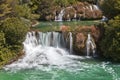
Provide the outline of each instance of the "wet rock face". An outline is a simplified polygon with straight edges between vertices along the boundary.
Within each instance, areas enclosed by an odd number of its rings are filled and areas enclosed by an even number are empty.
[[[60,28],[60,31],[65,32],[69,31],[70,27],[69,29],[69,26],[62,25]]]
[[[85,53],[86,49],[85,51],[86,43],[87,36],[85,36],[85,34],[81,32],[76,32],[78,33],[74,34],[74,40],[73,45],[73,49],[75,52],[75,54],[80,55],[85,55]]]
[[[76,29],[76,32],[74,32],[74,37],[73,48],[76,54],[81,55],[85,55],[86,51],[86,47],[87,35],[90,34],[91,34],[91,37],[94,42],[96,45],[97,47],[100,37],[101,37],[100,33],[101,35],[101,32],[99,28],[100,27],[94,26],[83,26],[85,27],[80,27]]]
[[[100,31],[99,27],[93,26],[91,26],[91,34],[93,37],[96,43],[97,41],[98,43],[98,39],[99,41],[101,34],[100,36]]]
[[[71,20],[75,18],[76,9],[75,11],[74,7],[67,7],[65,10],[65,12],[63,16],[63,20]]]
[[[76,43],[78,48],[84,48],[85,47],[85,43],[86,37],[83,33],[77,33],[76,38]]]

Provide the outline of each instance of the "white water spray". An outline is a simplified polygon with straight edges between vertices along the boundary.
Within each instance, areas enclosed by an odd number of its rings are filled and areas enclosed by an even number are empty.
[[[93,11],[92,5],[89,6],[91,11]]]
[[[38,67],[41,65],[62,65],[66,64],[65,65],[70,62],[69,58],[65,57],[69,55],[70,54],[66,51],[65,47],[66,49],[66,43],[62,34],[63,33],[55,32],[49,32],[45,33],[41,32],[28,32],[26,36],[26,38],[24,42],[23,41],[25,55],[24,56],[23,58],[18,60],[18,61],[15,62],[10,65],[8,65],[4,68],[7,69],[19,69],[23,68],[22,69]],[[72,54],[72,33],[70,33],[70,51]]]
[[[90,56],[90,52],[92,48],[92,50],[93,56],[95,54],[95,50],[96,46],[93,40],[92,39],[90,34],[88,34],[87,43],[86,41],[87,51],[87,56]]]
[[[69,37],[70,41],[70,48],[69,51],[70,49],[70,54],[74,53],[73,52],[73,39],[72,34],[73,33],[69,32],[69,35],[70,39]]]
[[[100,10],[98,6],[97,5],[93,5],[94,10]]]
[[[62,9],[58,15],[59,16],[55,16],[55,21],[62,21],[63,20],[64,10],[66,9]]]

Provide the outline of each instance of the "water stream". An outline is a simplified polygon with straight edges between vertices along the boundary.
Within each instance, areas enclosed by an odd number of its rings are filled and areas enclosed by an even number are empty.
[[[88,37],[86,43],[87,52],[87,56],[90,56],[91,50],[92,52],[93,57],[95,54],[96,45],[95,44],[93,40],[94,39],[92,39],[90,34],[88,34]]]

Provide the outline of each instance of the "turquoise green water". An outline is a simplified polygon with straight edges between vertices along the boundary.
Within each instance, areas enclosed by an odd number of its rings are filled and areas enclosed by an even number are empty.
[[[68,26],[72,29],[76,29],[74,28],[87,25],[88,26],[92,25],[97,24],[100,22],[98,21],[68,21],[64,22],[41,22],[35,27],[33,28],[35,29],[39,30],[38,29],[42,31],[58,31],[61,25],[62,26],[63,25]]]
[[[108,62],[104,62],[92,60],[77,60],[72,64],[71,64],[64,66],[56,66],[44,65],[40,65],[39,68],[26,69],[16,70],[12,71],[14,70],[11,70],[7,71],[3,70],[0,71],[0,80],[120,80],[120,65],[118,64],[113,64]]]

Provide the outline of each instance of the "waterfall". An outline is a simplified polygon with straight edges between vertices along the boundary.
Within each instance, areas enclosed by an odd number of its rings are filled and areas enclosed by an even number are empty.
[[[6,66],[5,69],[23,69],[23,68],[25,69],[38,67],[39,69],[40,65],[54,65],[58,66],[69,64],[70,60],[69,55],[70,57],[69,53],[71,54],[73,54],[73,39],[72,35],[73,36],[72,32],[69,32],[69,36],[68,41],[69,39],[68,43],[65,38],[64,37],[63,33],[57,32],[45,32],[47,33],[39,32],[32,31],[27,33],[25,41],[23,42],[24,48],[23,50],[25,54],[22,59],[20,59],[17,61],[11,64]],[[93,40],[92,39],[90,34],[88,34],[88,38],[86,43],[87,47],[87,56],[90,56],[91,48],[94,55],[95,52],[95,49],[96,47]],[[66,49],[68,44],[69,44],[69,52],[66,50],[68,49]]]
[[[77,18],[77,14],[75,12],[74,16],[75,20]]]
[[[43,47],[51,47],[60,48],[65,47],[65,41],[63,36],[62,33],[56,32],[45,32],[47,33],[40,32],[36,32],[32,31],[34,32],[28,32],[26,36],[26,40],[22,43],[25,44],[31,44],[33,48],[34,47],[38,45],[41,45]]]
[[[43,64],[56,65],[63,65],[69,62],[66,62],[70,60],[66,60],[67,58],[65,56],[69,55],[65,48],[66,48],[66,42],[65,42],[63,34],[59,32],[45,32],[47,33],[40,32],[36,32],[32,31],[27,33],[25,41],[23,42],[24,48],[24,50],[23,50],[25,53],[24,57],[15,62],[10,65],[8,65],[5,67],[9,69],[13,68],[11,69],[18,68],[16,69],[27,68],[31,68],[38,67]],[[71,43],[70,44],[71,53],[72,51],[72,40],[70,39]],[[72,35],[70,32],[70,37],[71,39]]]
[[[89,6],[86,6],[86,9],[92,10],[91,11],[94,11],[94,10],[101,10],[99,8],[97,5],[89,5]],[[84,9],[85,9],[85,8]]]
[[[93,5],[94,10],[99,10],[99,7],[97,5]]]
[[[75,11],[74,15],[74,19],[72,20],[77,20],[77,13]]]
[[[89,6],[91,11],[93,11],[92,5]]]
[[[71,21],[70,16],[69,14],[67,15],[68,19],[67,21]]]
[[[69,32],[69,35],[70,39],[69,37],[70,41],[70,48],[69,51],[70,49],[70,54],[74,53],[73,52],[73,39],[72,34],[73,33]]]
[[[59,16],[55,16],[55,21],[62,21],[63,20],[64,10],[63,8],[58,15]]]
[[[87,56],[90,56],[91,49],[92,49],[93,57],[95,54],[95,50],[96,46],[93,40],[92,39],[90,34],[88,34],[88,37],[86,42],[87,50]]]

